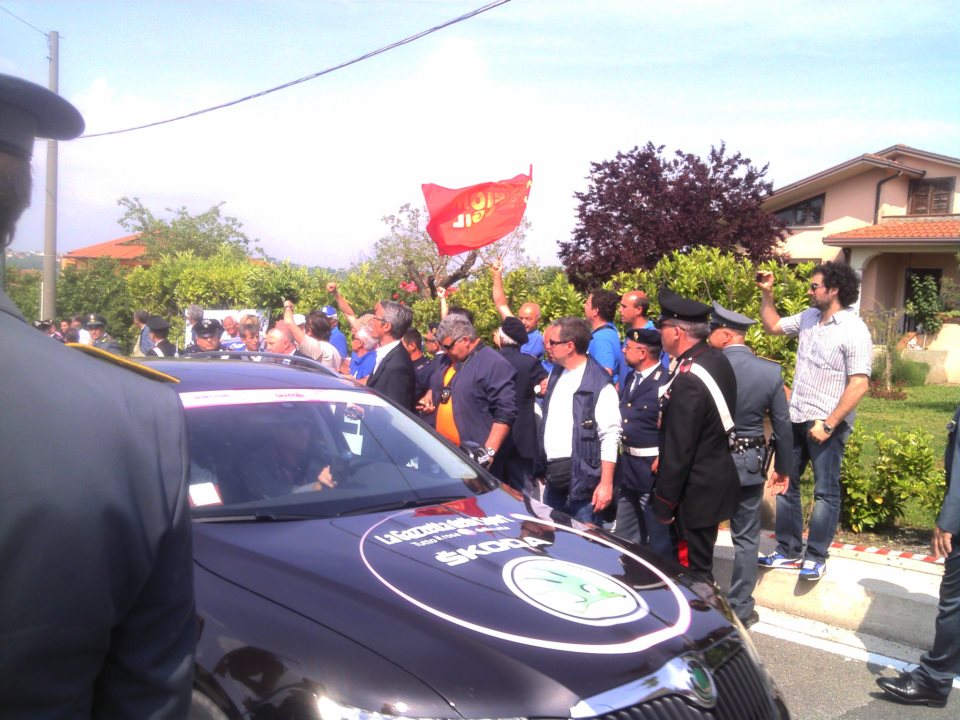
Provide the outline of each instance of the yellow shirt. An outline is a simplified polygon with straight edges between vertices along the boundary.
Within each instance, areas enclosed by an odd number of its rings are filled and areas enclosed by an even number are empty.
[[[452,394],[446,402],[441,402],[440,398],[433,399],[437,407],[436,416],[436,430],[443,435],[456,445],[460,446],[460,436],[454,420]],[[453,377],[456,372],[456,368],[452,365],[445,371],[443,383],[445,388],[449,388]]]

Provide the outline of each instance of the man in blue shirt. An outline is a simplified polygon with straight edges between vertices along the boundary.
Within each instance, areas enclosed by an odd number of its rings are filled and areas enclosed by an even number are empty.
[[[593,330],[587,353],[611,374],[614,384],[618,384],[620,379],[626,375],[626,368],[623,355],[621,338],[613,322],[620,298],[611,291],[599,289],[591,292],[584,305],[584,313]]]
[[[328,318],[331,328],[329,341],[338,351],[343,359],[349,356],[346,337],[339,328],[339,323],[337,310],[329,305],[325,305],[320,311]]]

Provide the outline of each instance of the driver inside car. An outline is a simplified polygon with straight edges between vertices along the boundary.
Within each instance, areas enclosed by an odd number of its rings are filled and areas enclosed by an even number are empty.
[[[244,468],[245,485],[257,499],[267,499],[294,493],[315,491],[338,486],[332,468],[332,456],[324,443],[315,437],[310,420],[303,418],[296,422],[271,423],[268,440],[248,460]]]

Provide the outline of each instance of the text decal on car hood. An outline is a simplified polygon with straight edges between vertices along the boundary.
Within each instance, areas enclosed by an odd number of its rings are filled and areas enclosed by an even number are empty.
[[[420,609],[457,626],[503,640],[552,650],[598,654],[622,654],[639,652],[687,632],[691,622],[691,609],[679,586],[653,564],[593,532],[518,513],[494,515],[482,518],[457,517],[425,523],[413,511],[388,516],[366,530],[360,540],[360,555],[368,571],[389,590]],[[638,564],[656,578],[656,592],[673,600],[676,616],[672,624],[651,616],[646,600],[628,582],[574,560],[568,551],[562,558],[561,544],[572,551],[584,551],[581,541],[561,537],[561,533],[582,537],[591,557],[622,559]],[[555,541],[534,535],[509,536],[532,523],[555,534]]]

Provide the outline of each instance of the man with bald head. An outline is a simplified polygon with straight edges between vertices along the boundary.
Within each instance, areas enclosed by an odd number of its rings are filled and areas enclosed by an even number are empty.
[[[538,329],[541,317],[540,306],[534,302],[528,302],[521,305],[516,315],[523,325],[527,333],[528,339],[520,348],[521,353],[531,355],[542,361],[546,372],[552,371],[552,364],[544,358],[544,343],[542,335]],[[503,263],[498,259],[491,263],[492,287],[493,301],[502,319],[514,316],[509,306],[503,286]]]
[[[622,295],[619,306],[621,318],[626,330],[635,329],[654,329],[654,324],[647,316],[649,297],[641,290],[629,290]]]

